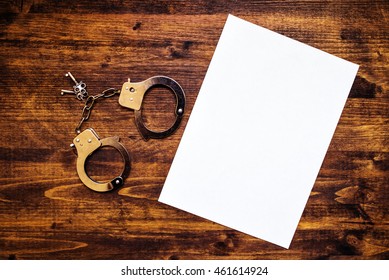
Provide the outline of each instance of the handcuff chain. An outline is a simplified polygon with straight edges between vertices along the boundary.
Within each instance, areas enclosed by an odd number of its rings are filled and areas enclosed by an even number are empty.
[[[115,95],[121,92],[120,91],[120,90],[112,88],[110,88],[105,90],[100,94],[99,94],[92,96],[87,95],[85,102],[82,112],[81,118],[79,123],[75,130],[78,135],[81,131],[81,127],[83,123],[83,122],[88,120],[90,116],[92,108],[93,108],[95,100],[102,97],[107,98],[113,97]]]

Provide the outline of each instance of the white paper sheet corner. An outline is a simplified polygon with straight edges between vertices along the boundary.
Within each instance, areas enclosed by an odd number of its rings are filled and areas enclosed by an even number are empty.
[[[330,142],[358,69],[357,65],[233,16],[229,15],[170,170],[158,201],[289,249],[289,247]]]

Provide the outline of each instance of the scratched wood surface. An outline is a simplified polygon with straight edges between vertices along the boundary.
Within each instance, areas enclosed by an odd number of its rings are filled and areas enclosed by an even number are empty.
[[[388,71],[389,39],[389,2],[358,0],[332,1],[107,1],[0,1],[0,259],[389,259],[388,211],[389,195],[389,121]],[[289,250],[285,249],[157,202],[158,198],[228,13],[235,15],[358,64],[360,68],[329,149]],[[155,75],[169,75],[181,84],[187,95],[187,110],[182,124],[177,133],[166,139],[143,142],[133,122],[133,112],[119,106],[116,97],[97,101],[90,119],[83,127],[93,127],[102,138],[117,135],[132,154],[131,176],[118,191],[102,194],[91,191],[80,183],[75,168],[76,157],[68,147],[75,135],[73,131],[81,116],[82,103],[71,96],[60,96],[60,89],[70,89],[72,83],[63,75],[68,71],[87,83],[90,94],[96,94],[109,87],[120,87],[129,77],[136,82]],[[146,96],[144,120],[152,128],[166,128],[172,122],[174,97],[168,90],[156,89]],[[119,154],[104,148],[88,161],[88,173],[97,180],[108,179],[120,172],[122,165]]]

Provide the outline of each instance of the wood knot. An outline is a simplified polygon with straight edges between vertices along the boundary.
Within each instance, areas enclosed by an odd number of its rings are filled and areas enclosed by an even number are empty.
[[[364,204],[370,202],[374,199],[374,196],[372,191],[366,188],[362,188],[359,186],[352,186],[341,189],[334,194],[338,196],[334,199],[338,202],[342,204]]]
[[[377,93],[381,93],[382,91],[382,87],[370,82],[364,78],[359,76],[357,76],[350,91],[349,97],[352,98],[373,98],[375,97]]]
[[[187,50],[185,51],[189,50],[189,48],[195,43],[192,41],[184,41],[182,46],[183,50]]]
[[[215,242],[211,244],[212,248],[211,251],[214,255],[225,256],[229,255],[234,249],[235,247],[233,236],[229,234],[224,240]]]
[[[193,41],[183,41],[181,45],[177,46],[175,46],[171,44],[167,47],[167,49],[169,53],[169,57],[172,58],[182,58],[187,57],[190,49],[194,43]]]
[[[352,235],[348,235],[347,237],[346,235],[346,242],[350,245],[354,247],[359,247],[361,243],[361,242],[356,236]]]
[[[352,234],[350,234],[345,237],[345,240],[348,246],[349,246],[349,250],[353,252],[353,254],[356,254],[364,256],[373,256],[388,252],[389,248],[388,247],[384,245],[374,244],[371,243],[367,240],[362,239],[364,238],[359,238]]]
[[[350,29],[344,28],[346,29],[342,29],[340,33],[340,36],[342,40],[352,40],[361,41],[361,35],[362,33],[360,29]]]
[[[136,22],[132,28],[134,31],[140,29],[142,24],[141,22]]]
[[[169,260],[179,260],[180,259],[179,256],[175,255],[173,255],[169,257]]]

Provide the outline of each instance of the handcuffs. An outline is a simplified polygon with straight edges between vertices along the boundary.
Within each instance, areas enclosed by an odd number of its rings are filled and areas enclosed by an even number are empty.
[[[101,192],[105,192],[110,191],[123,185],[130,172],[131,166],[131,157],[127,150],[120,142],[119,137],[110,137],[101,139],[96,132],[92,128],[88,128],[81,132],[81,127],[84,121],[89,119],[95,100],[102,97],[108,98],[120,93],[119,104],[124,107],[134,110],[135,119],[135,123],[144,140],[165,138],[175,132],[181,123],[185,108],[185,93],[179,84],[174,80],[165,76],[158,76],[152,77],[141,82],[134,83],[129,80],[124,83],[121,90],[110,88],[97,95],[92,96],[87,93],[86,84],[81,81],[79,83],[69,71],[65,76],[70,77],[75,84],[72,90],[62,90],[60,94],[74,94],[77,99],[85,102],[80,122],[76,128],[77,135],[70,146],[76,149],[77,155],[77,161],[76,166],[78,175],[83,184],[94,191]],[[142,117],[142,104],[145,94],[152,88],[157,86],[168,87],[175,95],[176,101],[175,114],[176,118],[172,126],[164,131],[154,131],[149,129],[144,123]],[[99,149],[106,146],[114,147],[122,156],[124,164],[121,174],[108,182],[97,182],[90,178],[85,170],[86,159]]]
[[[155,76],[141,82],[133,83],[128,78],[128,82],[124,83],[119,98],[119,104],[130,109],[133,109],[135,114],[135,122],[138,129],[143,138],[147,141],[151,138],[159,139],[164,138],[172,134],[179,126],[184,112],[185,102],[185,95],[183,90],[179,84],[171,78],[163,76]],[[146,127],[143,121],[141,109],[143,98],[148,90],[156,86],[165,86],[174,92],[176,99],[175,117],[176,116],[175,121],[171,127],[164,131],[160,132],[153,131]]]

